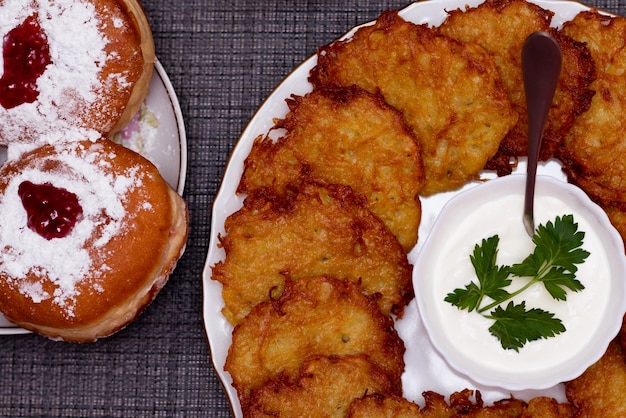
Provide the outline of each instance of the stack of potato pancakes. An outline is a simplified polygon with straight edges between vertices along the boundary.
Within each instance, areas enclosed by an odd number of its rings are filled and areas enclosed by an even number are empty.
[[[486,406],[472,388],[452,394],[424,393],[425,407],[403,398],[404,345],[393,325],[414,295],[407,253],[416,245],[421,217],[420,197],[456,190],[488,170],[507,176],[527,151],[527,118],[521,66],[521,47],[527,36],[536,31],[550,32],[562,47],[563,67],[545,130],[541,160],[559,160],[570,181],[585,190],[607,213],[622,235],[626,235],[626,104],[626,18],[609,16],[594,10],[582,12],[558,29],[550,27],[553,12],[522,0],[489,0],[476,7],[447,11],[447,18],[438,28],[407,22],[394,11],[383,12],[374,24],[360,27],[350,38],[319,48],[316,65],[309,74],[312,92],[287,99],[289,114],[277,117],[274,128],[254,141],[236,192],[246,197],[242,208],[228,217],[220,242],[226,257],[212,267],[212,278],[223,285],[224,315],[235,328],[224,370],[231,374],[245,417],[310,416],[393,417],[517,417],[626,416],[626,366],[624,355],[626,339],[616,338],[602,359],[576,380],[566,383],[567,403],[546,397],[537,397],[527,402],[511,398]]]

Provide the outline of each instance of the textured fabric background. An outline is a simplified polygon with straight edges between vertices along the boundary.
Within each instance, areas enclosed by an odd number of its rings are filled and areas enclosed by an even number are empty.
[[[169,282],[153,304],[129,327],[111,337],[93,344],[81,345],[50,341],[36,335],[0,336],[0,417],[39,416],[86,417],[90,416],[161,417],[229,417],[228,403],[213,369],[202,320],[202,289],[201,276],[209,241],[212,203],[231,150],[246,124],[264,99],[283,78],[303,60],[315,53],[317,47],[330,42],[354,26],[374,19],[385,9],[406,7],[408,0],[308,0],[266,0],[259,2],[244,0],[143,0],[154,33],[157,55],[169,76],[178,95],[186,125],[189,156],[185,197],[190,209],[191,231],[186,252]],[[587,2],[613,12],[626,14],[626,1],[603,0]]]

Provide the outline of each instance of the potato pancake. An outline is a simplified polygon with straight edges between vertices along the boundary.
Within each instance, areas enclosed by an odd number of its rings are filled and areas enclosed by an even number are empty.
[[[260,388],[272,379],[280,378],[294,380],[303,361],[313,355],[348,355],[367,354],[370,360],[384,370],[397,387],[401,386],[400,377],[404,370],[404,343],[395,331],[392,318],[381,313],[374,300],[362,294],[357,283],[347,280],[342,281],[326,276],[286,281],[284,292],[280,298],[257,305],[233,331],[232,339],[224,369],[230,373],[243,406],[247,404],[251,390]]]
[[[626,313],[623,318],[623,320],[619,335],[619,340],[622,351],[622,356],[625,362],[626,362]]]
[[[613,17],[603,15],[593,10],[579,13],[573,20],[565,23],[563,29],[564,33],[576,40],[587,44],[596,63],[597,78],[590,86],[595,92],[590,108],[578,118],[566,136],[563,147],[558,153],[570,181],[578,185],[605,208],[614,203],[626,203],[626,165],[623,160],[626,150],[626,69],[626,18],[617,16]]]
[[[354,400],[351,404],[346,417],[349,418],[419,418],[424,416],[421,412],[418,405],[400,396],[390,394],[388,395],[378,393],[374,393]]]
[[[517,158],[528,154],[528,127],[527,108],[522,75],[521,53],[524,42],[529,35],[537,31],[550,32],[560,45],[563,59],[561,73],[546,123],[540,155],[540,159],[545,161],[553,157],[564,137],[578,116],[589,108],[594,92],[588,88],[594,78],[595,70],[594,62],[586,46],[551,28],[550,23],[554,13],[524,0],[488,0],[476,7],[448,11],[448,17],[438,29],[439,32],[460,41],[477,43],[492,55],[514,109],[519,115],[518,122],[501,143],[498,152],[488,163],[486,168],[496,170],[499,175],[510,174]]]
[[[353,400],[370,393],[388,393],[401,394],[401,387],[389,377],[385,371],[370,361],[367,355],[351,355],[347,356],[317,356],[307,359],[300,368],[299,375],[292,381],[279,378],[268,383],[259,389],[252,391],[251,399],[244,412],[244,416],[251,418],[260,417],[345,417],[349,406]]]
[[[626,203],[621,204],[612,204],[604,205],[603,209],[606,213],[613,226],[618,232],[622,238],[622,240],[626,247]]]
[[[467,389],[460,392],[453,393],[450,397],[450,404],[446,403],[444,396],[433,392],[424,392],[426,406],[420,410],[418,405],[398,396],[377,394],[354,400],[350,407],[347,417],[352,418],[446,418],[453,417],[476,418],[568,418],[573,417],[573,408],[568,404],[560,404],[554,398],[540,397],[533,398],[527,403],[521,400],[511,398],[498,401],[490,406],[483,406],[479,392],[475,403],[470,398],[473,392]]]
[[[569,418],[574,416],[574,409],[572,405],[568,403],[559,403],[556,399],[542,396],[533,398],[529,401],[525,411],[520,418]]]
[[[257,303],[281,296],[286,275],[293,279],[326,274],[359,282],[367,295],[378,295],[378,305],[384,314],[394,313],[400,316],[406,304],[413,296],[410,266],[406,254],[396,238],[377,217],[368,210],[364,198],[354,193],[349,186],[328,185],[318,182],[306,181],[284,196],[279,196],[266,189],[260,189],[245,199],[243,208],[228,217],[225,223],[225,235],[220,237],[221,246],[225,249],[225,259],[213,266],[212,278],[223,284],[222,294],[225,304],[222,313],[234,325],[238,324]]]
[[[269,136],[257,138],[244,165],[244,172],[237,192],[246,193],[264,187],[271,187],[279,194],[284,194],[289,185],[299,184],[301,178],[310,176],[331,183],[346,185],[366,197],[369,209],[378,216],[398,239],[407,253],[416,244],[421,212],[418,194],[424,184],[424,172],[418,143],[412,131],[405,124],[400,113],[378,96],[352,86],[352,88],[316,90],[304,96],[295,96],[287,101],[291,112],[282,120],[276,122],[275,129],[285,128],[286,134],[274,142]]]
[[[457,189],[470,180],[477,179],[486,162],[495,154],[501,141],[517,121],[517,113],[513,110],[492,57],[478,45],[462,43],[437,33],[426,25],[418,25],[405,21],[394,10],[382,13],[374,24],[360,28],[349,40],[337,41],[318,50],[316,67],[311,71],[309,80],[315,87],[356,85],[370,92],[380,92],[387,103],[401,111],[407,124],[413,128],[420,142],[426,177],[422,195]]]
[[[626,365],[619,340],[614,340],[609,346],[606,352],[600,360],[591,366],[578,378],[566,383],[566,394],[568,399],[577,410],[576,416],[585,417],[621,418],[626,416],[626,379]]]

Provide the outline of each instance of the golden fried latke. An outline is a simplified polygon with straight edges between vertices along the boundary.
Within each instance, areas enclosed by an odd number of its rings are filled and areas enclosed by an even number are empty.
[[[573,20],[564,23],[563,32],[579,42],[586,42],[596,63],[597,78],[590,86],[596,93],[592,100],[590,109],[578,118],[566,136],[563,147],[558,153],[570,181],[578,185],[603,206],[608,206],[616,202],[626,203],[626,164],[622,161],[626,151],[626,76],[626,18],[601,15],[596,11],[580,12]]]
[[[522,413],[521,418],[569,418],[574,416],[574,409],[572,405],[568,403],[559,403],[554,398],[544,397],[537,397],[531,399],[528,403],[526,410]]]
[[[561,73],[544,131],[540,159],[545,161],[553,157],[564,137],[578,116],[589,108],[593,92],[588,88],[594,77],[594,63],[586,46],[551,28],[550,23],[554,13],[524,0],[488,0],[476,7],[449,11],[447,18],[439,28],[439,32],[463,42],[473,42],[479,44],[493,56],[497,67],[514,109],[519,115],[518,122],[501,143],[498,152],[487,164],[487,168],[496,170],[499,175],[510,174],[512,169],[511,159],[515,165],[516,157],[528,155],[528,124],[526,100],[524,90],[521,61],[522,44],[531,33],[538,31],[550,32],[560,44],[563,58]]]
[[[504,399],[496,402],[491,406],[484,406],[479,392],[475,392],[475,402],[471,398],[475,391],[465,389],[465,390],[451,394],[449,401],[449,407],[447,407],[447,412],[474,418],[478,417],[482,418],[519,417],[524,409],[525,405],[523,401],[516,399]],[[440,414],[446,413],[445,400],[439,395],[431,393],[428,396],[424,394],[426,405],[423,412],[427,414],[426,416],[436,415],[435,411],[441,411]]]
[[[413,296],[410,267],[406,254],[393,234],[367,209],[365,199],[351,190],[348,186],[330,185],[307,181],[302,183],[297,191],[280,197],[263,188],[246,198],[242,209],[228,217],[225,223],[225,236],[219,237],[226,254],[225,259],[213,267],[212,278],[223,284],[224,316],[234,325],[240,322],[257,303],[278,297],[282,292],[286,276],[296,279],[325,274],[360,282],[364,292],[369,295],[379,294],[378,303],[382,312],[401,315],[406,304]]]
[[[626,246],[626,203],[615,203],[613,204],[606,204],[602,205],[604,210],[609,218],[613,227],[617,230]]]
[[[405,21],[393,10],[382,14],[374,24],[360,28],[349,40],[335,42],[318,50],[316,67],[311,71],[309,79],[315,87],[338,85],[344,86],[357,85],[371,92],[379,91],[388,103],[401,111],[407,124],[414,129],[420,142],[426,177],[426,185],[420,194],[428,195],[438,192],[457,189],[469,180],[477,179],[487,160],[495,154],[501,141],[517,121],[517,113],[513,110],[492,58],[477,44],[465,44],[436,33],[426,25],[418,25]]]
[[[478,408],[482,407],[482,400],[478,391],[476,394],[477,401],[475,403],[469,398],[475,393],[467,388],[463,392],[456,392],[450,395],[450,402],[455,401],[454,405],[448,405],[443,395],[430,391],[422,393],[425,401],[425,405],[421,412],[424,415],[430,417],[444,417],[453,416],[457,412],[456,408],[460,407],[462,412],[470,413]]]
[[[590,10],[581,12],[573,19],[563,24],[563,31],[573,38],[581,42],[585,42],[591,53],[593,58],[596,62],[596,66],[599,72],[611,74],[621,74],[626,64],[623,50],[626,45],[626,19],[622,16],[610,16],[599,13],[599,10],[592,9]]]
[[[251,418],[262,417],[344,417],[352,401],[369,393],[401,394],[401,387],[389,377],[385,371],[369,360],[367,354],[343,356],[317,356],[307,359],[301,367],[298,375],[292,382],[281,377],[252,392],[249,403],[244,410],[244,416]]]
[[[614,340],[609,346],[606,352],[600,360],[591,366],[579,377],[572,381],[566,383],[566,396],[576,409],[576,417],[583,417],[622,418],[626,416],[626,372],[626,367],[621,346],[618,340]]]
[[[412,131],[405,124],[400,113],[378,96],[352,86],[353,88],[316,90],[304,96],[295,96],[287,101],[290,111],[286,118],[277,122],[275,128],[285,128],[286,134],[274,142],[269,136],[257,138],[244,165],[244,172],[237,192],[246,193],[264,187],[272,188],[282,195],[290,184],[296,184],[304,177],[311,176],[329,183],[344,184],[366,197],[369,209],[378,216],[398,239],[407,253],[416,243],[421,214],[420,202],[418,195],[424,184],[424,172],[418,143]]]
[[[623,318],[623,320],[619,335],[619,338],[623,356],[625,362],[626,360],[626,313]]]
[[[460,392],[456,392],[450,396],[450,404],[446,403],[445,398],[441,395],[434,392],[424,392],[426,406],[420,410],[418,405],[398,396],[377,394],[354,400],[349,409],[348,418],[447,418],[451,417],[480,418],[567,418],[573,417],[573,410],[570,404],[559,404],[554,398],[540,397],[531,399],[528,403],[517,399],[507,399],[499,401],[491,406],[483,406],[479,393],[475,402],[470,399],[472,391],[467,389]]]
[[[339,280],[325,276],[286,281],[284,292],[280,298],[257,305],[233,331],[232,340],[224,368],[232,377],[234,386],[243,405],[247,404],[251,390],[259,388],[272,379],[278,378],[292,380],[296,377],[301,364],[307,358],[313,355],[344,355],[367,354],[372,362],[385,370],[394,385],[401,386],[400,377],[404,370],[404,344],[398,335],[390,316],[382,314],[374,300],[362,294],[357,283],[347,280]]]
[[[374,393],[354,400],[351,404],[346,416],[346,418],[418,418],[423,416],[418,405],[398,395],[387,395],[379,393]]]

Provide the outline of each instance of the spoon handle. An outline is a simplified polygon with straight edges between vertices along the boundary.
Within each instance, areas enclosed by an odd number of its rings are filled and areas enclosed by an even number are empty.
[[[525,193],[523,222],[528,233],[532,237],[534,233],[534,202],[535,180],[544,127],[556,88],[561,67],[562,56],[558,42],[547,32],[535,32],[525,40],[522,50],[522,60],[523,78],[526,98],[528,117],[528,155],[526,188]]]

